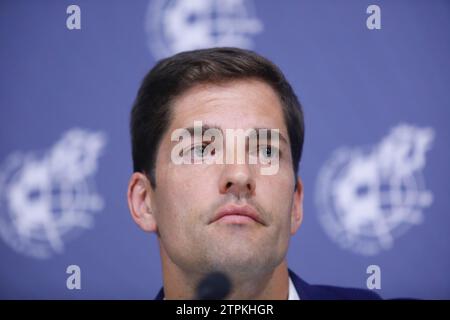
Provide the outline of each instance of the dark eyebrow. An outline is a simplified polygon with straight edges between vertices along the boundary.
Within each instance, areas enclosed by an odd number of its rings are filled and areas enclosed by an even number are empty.
[[[202,127],[202,135],[209,129],[215,129],[220,130],[222,134],[224,134],[224,130],[218,125],[208,124],[203,124]],[[290,146],[289,145],[288,141],[280,131],[279,129],[279,135],[280,141],[284,143],[288,146]],[[259,130],[268,130],[266,131],[270,132],[270,130],[275,130],[272,128],[264,128],[260,127],[262,128],[249,128],[254,130],[256,131],[258,135]],[[182,129],[187,130],[190,134],[192,137],[194,134],[194,127],[188,127]]]
[[[221,131],[223,135],[223,131],[221,127],[220,126],[204,124],[202,126],[202,136],[207,130],[212,129],[217,129]],[[188,131],[192,137],[194,134],[194,127],[186,127],[188,128],[183,128],[183,129]]]
[[[284,142],[288,147],[289,145],[288,140],[286,139],[279,129],[278,130],[278,134],[281,142]],[[259,132],[259,130],[267,130],[269,132],[272,130],[276,130],[272,128],[252,128],[257,132]]]

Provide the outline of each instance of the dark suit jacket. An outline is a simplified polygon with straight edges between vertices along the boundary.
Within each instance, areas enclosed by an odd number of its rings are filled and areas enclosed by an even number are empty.
[[[289,274],[301,300],[378,300],[382,298],[377,293],[365,289],[347,288],[323,285],[310,285],[289,269]],[[164,292],[162,287],[158,294],[155,298],[155,300],[162,300],[164,297]]]

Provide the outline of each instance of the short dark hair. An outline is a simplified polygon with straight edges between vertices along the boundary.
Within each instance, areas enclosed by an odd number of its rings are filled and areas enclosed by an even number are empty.
[[[162,137],[170,125],[172,104],[173,100],[189,89],[196,85],[204,83],[221,83],[234,80],[255,78],[269,84],[277,94],[281,102],[283,114],[289,137],[295,178],[296,179],[299,163],[301,158],[304,138],[304,121],[302,107],[292,88],[278,67],[270,61],[250,50],[228,47],[220,47],[182,52],[170,57],[160,60],[149,72],[143,80],[132,109],[130,124],[133,164],[134,172],[143,172],[149,177],[152,188],[156,187],[155,174],[155,167],[156,157]]]

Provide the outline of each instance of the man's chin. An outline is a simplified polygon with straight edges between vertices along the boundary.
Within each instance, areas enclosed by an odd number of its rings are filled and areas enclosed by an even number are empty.
[[[209,267],[207,271],[210,272],[217,271],[222,272],[229,276],[230,278],[237,279],[241,278],[244,279],[252,278],[257,275],[264,270],[260,270],[262,265],[258,260],[240,259],[234,259],[233,257],[229,257],[226,262],[220,260],[210,263]],[[266,268],[267,268],[267,266],[263,266]]]
[[[229,244],[224,243],[209,255],[209,261],[204,265],[208,265],[211,271],[219,271],[235,273],[246,273],[257,272],[262,266],[267,267],[272,265],[276,265],[276,261],[271,261],[275,257],[272,255],[268,256],[267,253],[272,251],[263,251],[261,247],[254,248],[253,246],[244,243],[232,242]]]

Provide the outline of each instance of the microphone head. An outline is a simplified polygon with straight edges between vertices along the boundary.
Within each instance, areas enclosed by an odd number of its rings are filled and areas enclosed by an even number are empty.
[[[197,300],[221,300],[226,298],[229,293],[231,289],[231,283],[228,277],[224,273],[218,272],[212,272],[204,277],[199,283],[197,289]]]

